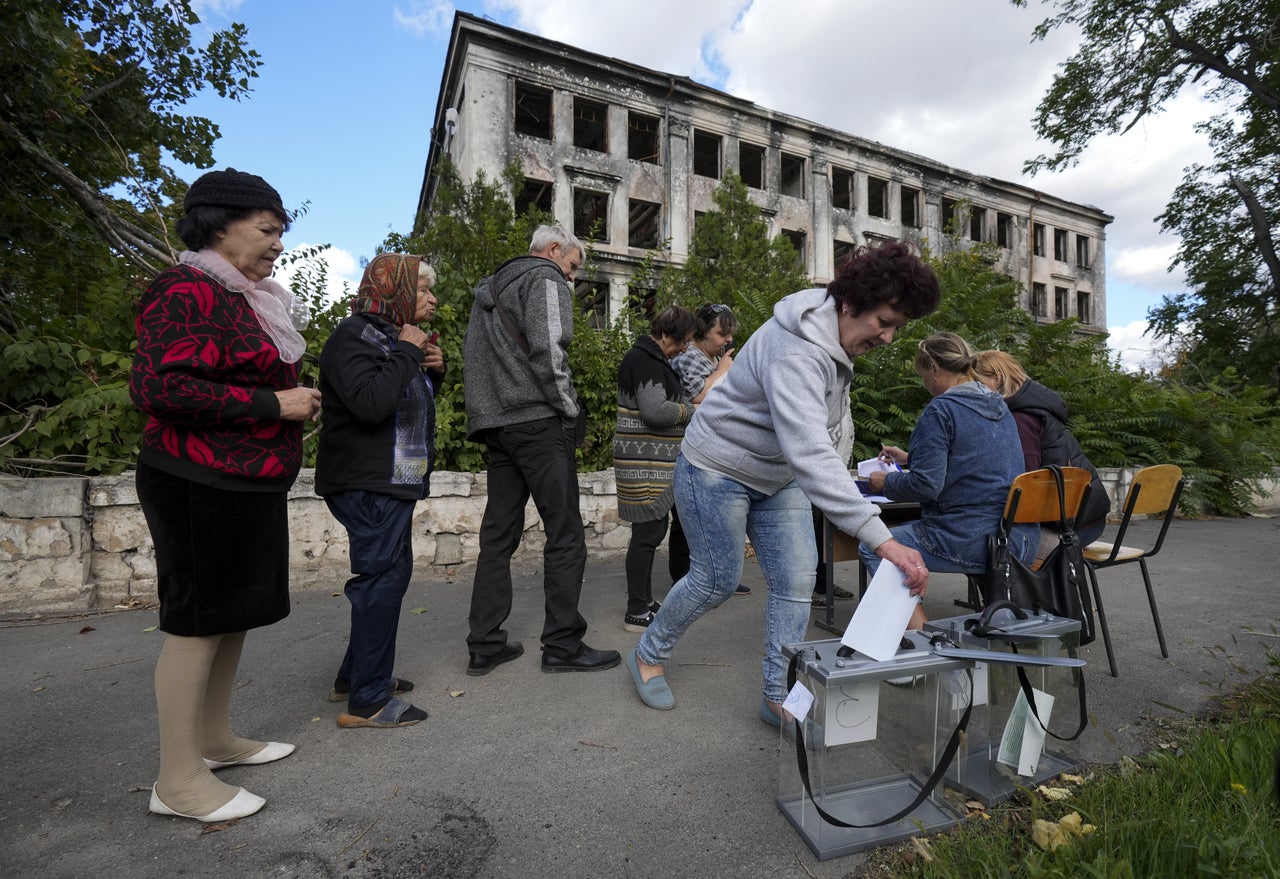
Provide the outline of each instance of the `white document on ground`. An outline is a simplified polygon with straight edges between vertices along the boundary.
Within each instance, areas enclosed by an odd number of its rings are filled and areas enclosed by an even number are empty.
[[[887,561],[882,561],[870,582],[867,593],[861,598],[840,642],[864,655],[879,661],[891,659],[895,656],[912,614],[918,603],[905,586],[904,576],[897,566]]]
[[[1030,712],[1024,692],[1020,690],[1002,736],[997,761],[1016,769],[1020,776],[1029,777],[1035,774],[1044,746],[1046,734],[1043,724],[1048,725],[1055,698],[1050,694],[1032,687],[1038,718]]]

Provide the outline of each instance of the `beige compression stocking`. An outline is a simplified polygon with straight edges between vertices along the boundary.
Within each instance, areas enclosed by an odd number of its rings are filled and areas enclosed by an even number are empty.
[[[210,683],[210,673],[224,636],[190,637],[167,635],[154,673],[160,737],[160,774],[156,786],[156,794],[166,806],[183,814],[194,816],[207,815],[229,802],[238,792],[238,788],[218,781],[202,760],[201,745],[202,710]]]
[[[233,762],[255,754],[266,746],[265,742],[240,738],[232,732],[230,721],[230,700],[245,638],[245,632],[223,634],[211,667],[202,709],[201,744],[202,756],[222,762]]]

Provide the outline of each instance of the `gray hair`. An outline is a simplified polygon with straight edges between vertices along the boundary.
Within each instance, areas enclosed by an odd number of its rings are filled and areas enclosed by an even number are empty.
[[[534,232],[531,239],[529,250],[530,254],[540,254],[550,249],[553,244],[559,244],[566,253],[576,250],[581,254],[585,255],[585,251],[578,239],[559,225],[540,225]]]
[[[433,289],[437,280],[437,273],[433,267],[424,261],[419,262],[418,271],[419,279],[425,275],[428,279],[428,287]]]

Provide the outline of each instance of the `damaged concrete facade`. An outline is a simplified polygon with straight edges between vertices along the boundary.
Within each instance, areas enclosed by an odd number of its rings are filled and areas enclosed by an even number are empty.
[[[1016,183],[980,176],[742,100],[690,80],[588,52],[457,12],[442,78],[418,214],[429,212],[438,162],[447,155],[467,181],[481,170],[492,180],[515,161],[525,180],[514,196],[518,208],[536,204],[594,246],[597,261],[589,277],[580,272],[577,293],[601,321],[621,315],[634,271],[652,248],[663,246],[659,262],[682,262],[687,256],[695,219],[713,208],[712,195],[726,170],[740,174],[774,234],[790,238],[814,284],[825,284],[857,245],[888,238],[913,240],[939,252],[981,241],[993,244],[998,268],[1021,283],[1021,305],[1043,322],[1077,317],[1084,331],[1106,331],[1105,227],[1113,218],[1095,207],[1073,203]]]

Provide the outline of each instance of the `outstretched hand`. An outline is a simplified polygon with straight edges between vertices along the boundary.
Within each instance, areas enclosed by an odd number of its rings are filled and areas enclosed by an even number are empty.
[[[905,584],[913,596],[923,597],[927,589],[929,573],[921,555],[916,549],[907,546],[894,539],[890,539],[875,549],[876,554],[884,560],[895,565],[902,571]]]

